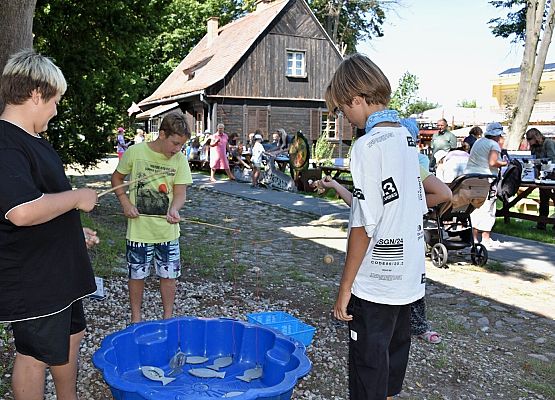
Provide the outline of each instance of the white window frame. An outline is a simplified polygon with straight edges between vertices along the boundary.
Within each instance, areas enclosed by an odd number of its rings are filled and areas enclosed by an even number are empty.
[[[321,134],[325,134],[327,139],[331,141],[338,141],[339,139],[337,129],[338,121],[339,119],[335,117],[333,113],[323,111],[321,115]]]
[[[306,50],[290,49],[286,49],[286,76],[290,77],[299,78],[307,78],[306,67]],[[299,60],[301,64],[300,66],[295,65]],[[289,65],[290,61],[293,62],[291,66]],[[300,55],[300,61],[298,58]]]

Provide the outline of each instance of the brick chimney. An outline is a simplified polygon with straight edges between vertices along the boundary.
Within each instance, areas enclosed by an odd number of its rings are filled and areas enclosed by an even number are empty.
[[[219,22],[219,18],[217,17],[210,17],[207,22],[207,47],[211,47],[211,46],[218,35]]]

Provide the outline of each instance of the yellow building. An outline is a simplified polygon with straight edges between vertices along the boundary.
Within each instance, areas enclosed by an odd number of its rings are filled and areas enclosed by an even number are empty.
[[[544,66],[537,99],[530,121],[555,121],[555,63],[549,63]],[[493,80],[492,91],[492,95],[497,103],[497,107],[492,107],[492,111],[502,112],[506,112],[516,103],[516,99],[518,92],[518,87],[520,79],[520,68],[511,68],[502,72]]]

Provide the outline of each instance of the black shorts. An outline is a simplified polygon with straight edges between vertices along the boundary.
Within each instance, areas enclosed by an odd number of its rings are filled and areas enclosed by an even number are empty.
[[[70,336],[80,332],[86,328],[86,324],[82,301],[78,300],[61,312],[49,316],[12,323],[13,333],[17,352],[26,356],[30,356],[51,366],[66,364],[69,360],[69,356]]]
[[[349,322],[350,337],[349,344],[349,382],[350,400],[384,400],[389,396],[393,396],[401,392],[403,382],[408,361],[411,340],[410,333],[410,305],[399,306],[379,304],[366,301],[352,295],[348,307],[348,313],[353,315],[353,320]]]

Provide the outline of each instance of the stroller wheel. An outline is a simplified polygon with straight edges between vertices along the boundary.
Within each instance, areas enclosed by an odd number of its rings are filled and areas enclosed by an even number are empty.
[[[471,259],[473,264],[476,265],[481,266],[485,265],[488,259],[488,252],[484,245],[480,243],[476,244],[474,244],[471,249]]]
[[[447,248],[441,243],[437,243],[432,247],[430,255],[433,265],[439,268],[443,267],[447,264],[448,254]]]

